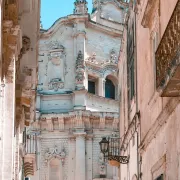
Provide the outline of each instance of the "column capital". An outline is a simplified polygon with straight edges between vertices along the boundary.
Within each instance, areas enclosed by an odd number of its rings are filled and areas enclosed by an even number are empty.
[[[85,132],[75,132],[72,134],[76,137],[86,137],[87,133]]]

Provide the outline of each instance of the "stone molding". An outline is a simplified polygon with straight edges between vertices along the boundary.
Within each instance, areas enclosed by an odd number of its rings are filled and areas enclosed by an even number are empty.
[[[80,111],[74,111],[76,112],[72,112],[64,114],[42,114],[39,118],[39,122],[37,119],[32,125],[35,131],[41,128],[41,123],[46,123],[47,130],[50,131],[65,131],[68,129],[65,129],[65,122],[66,120],[70,120],[69,128],[69,133],[71,134],[75,132],[77,132],[78,129],[89,130],[92,128],[92,125],[95,120],[97,124],[98,123],[96,128],[104,130],[104,129],[106,126],[107,121],[111,121],[112,125],[112,127],[111,125],[112,130],[118,130],[119,117],[118,113],[102,113],[98,112]],[[55,129],[54,128],[55,122],[58,123],[58,129]],[[56,123],[56,128],[57,128],[57,124]]]

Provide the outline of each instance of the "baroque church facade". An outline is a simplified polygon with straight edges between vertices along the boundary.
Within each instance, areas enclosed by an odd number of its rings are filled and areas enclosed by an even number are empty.
[[[27,138],[26,143],[31,155],[34,154],[34,160],[33,169],[36,169],[35,174],[30,171],[25,175],[32,180],[88,180],[103,178],[108,179],[118,179],[118,168],[110,166],[109,164],[104,162],[100,149],[99,144],[103,136],[119,135],[119,105],[118,101],[119,97],[118,88],[118,56],[120,47],[123,28],[123,21],[126,4],[122,2],[108,0],[98,1],[94,0],[92,14],[88,15],[87,0],[77,0],[74,2],[75,8],[73,14],[60,18],[47,30],[41,29],[39,45],[39,55],[38,64],[39,68],[37,93],[36,102],[36,119],[26,131]]]

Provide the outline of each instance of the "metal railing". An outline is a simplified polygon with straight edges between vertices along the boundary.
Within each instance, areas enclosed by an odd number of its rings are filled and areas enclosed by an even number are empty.
[[[36,154],[37,150],[37,135],[30,135],[28,134],[27,136],[26,131],[24,131],[23,134],[23,142],[25,146],[26,155],[27,154]]]

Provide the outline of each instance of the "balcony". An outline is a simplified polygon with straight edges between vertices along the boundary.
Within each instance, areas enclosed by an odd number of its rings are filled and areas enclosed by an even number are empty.
[[[30,175],[34,175],[35,170],[36,166],[36,162],[37,146],[37,137],[34,135],[25,135],[25,153],[26,151],[24,158],[24,173],[25,177],[29,176]]]
[[[162,91],[161,97],[175,97],[180,96],[180,0],[178,0],[176,6],[168,24],[164,34],[159,45],[155,55],[156,59],[156,84],[158,90]]]
[[[99,96],[89,93],[87,93],[86,96],[86,110],[94,111],[97,112],[95,111],[106,112],[118,112],[119,110],[119,102],[113,99],[109,99],[104,97]]]

